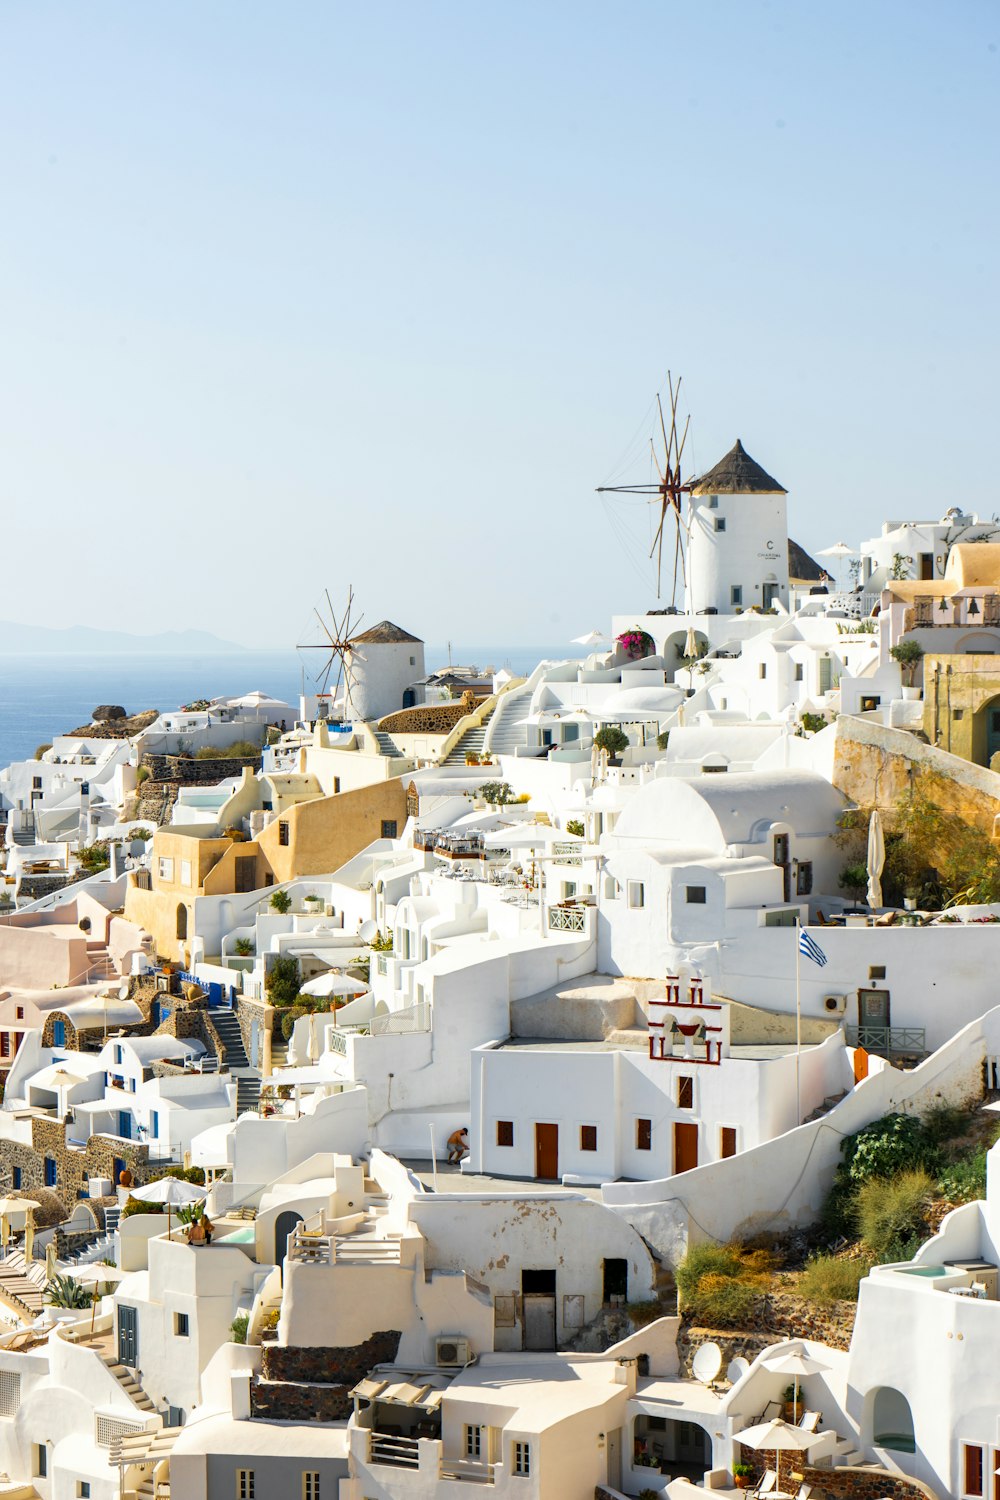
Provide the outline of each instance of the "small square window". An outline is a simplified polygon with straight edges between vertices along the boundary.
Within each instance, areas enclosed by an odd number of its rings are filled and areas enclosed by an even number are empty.
[[[278,837],[279,845],[283,847],[289,846],[290,842],[290,828],[287,820],[281,819],[278,823]]]
[[[91,1495],[91,1486],[89,1481],[78,1480],[77,1483],[76,1494],[79,1500],[88,1500]]]
[[[642,909],[644,906],[644,883],[637,881],[628,881],[628,906],[632,909]]]
[[[174,1313],[174,1330],[175,1336],[185,1338],[189,1336],[189,1316],[185,1313]]]
[[[868,976],[870,982],[882,980],[881,981],[885,980],[887,971],[886,966],[882,965],[869,967]]]
[[[741,607],[743,600],[743,591],[741,585],[731,586],[731,607]]]
[[[796,682],[802,682],[804,679],[804,663],[795,663],[795,672],[794,677]]]
[[[686,904],[706,904],[707,900],[707,888],[703,886],[686,886]]]
[[[720,1132],[720,1157],[725,1159],[735,1156],[737,1152],[737,1134],[735,1128],[722,1126]]]
[[[597,1150],[597,1127],[593,1125],[583,1125],[580,1129],[580,1147],[581,1151],[585,1151],[592,1152]]]
[[[694,1081],[692,1076],[680,1076],[677,1080],[677,1106],[682,1109],[694,1109]]]
[[[514,1129],[512,1121],[497,1121],[496,1131],[497,1147],[513,1147],[514,1143]]]
[[[812,861],[799,861],[797,866],[796,883],[796,895],[805,896],[811,894],[813,887],[813,866]]]
[[[25,1011],[23,1006],[18,1005],[16,1008],[16,1020],[23,1020],[25,1015]]]
[[[648,1119],[638,1118],[636,1122],[636,1149],[646,1151],[651,1150],[652,1121]]]
[[[716,533],[720,533],[726,531],[726,521],[724,517],[718,516],[714,518],[714,528]]]
[[[160,856],[158,859],[158,878],[165,882],[173,882],[173,867],[174,863],[172,858]]]
[[[398,835],[398,825],[397,820],[382,820],[381,825],[381,837],[385,839],[396,839]]]

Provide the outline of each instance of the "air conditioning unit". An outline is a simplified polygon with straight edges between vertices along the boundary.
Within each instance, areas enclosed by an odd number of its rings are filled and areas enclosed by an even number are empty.
[[[846,1012],[847,998],[845,995],[826,995],[823,1000],[823,1007],[825,1012],[831,1015],[842,1015]]]
[[[468,1339],[460,1336],[444,1336],[437,1339],[435,1345],[435,1363],[440,1367],[463,1367],[470,1362],[470,1348]]]

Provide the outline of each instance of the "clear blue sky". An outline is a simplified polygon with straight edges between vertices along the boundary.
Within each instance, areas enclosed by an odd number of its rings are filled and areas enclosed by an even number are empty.
[[[871,534],[889,514],[939,515],[951,502],[996,511],[997,291],[1000,9],[980,1],[839,4],[696,0],[457,3],[46,3],[6,0],[0,6],[0,466],[5,562],[0,617],[152,630],[185,623],[260,646],[294,642],[323,586],[338,599],[352,581],[369,621],[388,615],[432,641],[554,644],[654,600],[594,493],[627,448],[668,368],[683,372],[695,467],[710,466],[736,438],[790,489],[791,532],[811,548]]]

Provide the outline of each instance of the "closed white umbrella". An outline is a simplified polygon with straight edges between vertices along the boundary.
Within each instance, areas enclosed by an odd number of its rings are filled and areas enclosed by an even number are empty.
[[[883,830],[878,808],[872,810],[869,821],[867,855],[868,884],[867,889],[867,899],[869,907],[874,911],[882,906],[881,874],[885,863],[885,846]]]
[[[699,645],[694,628],[689,626],[687,631],[685,643],[685,656],[689,658],[699,656]]]
[[[307,1050],[307,1058],[309,1062],[316,1063],[320,1056],[320,1049],[317,1030],[317,1018],[314,1012],[309,1018]]]

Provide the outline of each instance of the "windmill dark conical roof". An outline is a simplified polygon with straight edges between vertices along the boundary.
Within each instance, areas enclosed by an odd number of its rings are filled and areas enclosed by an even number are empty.
[[[744,449],[738,438],[732,449],[708,472],[692,481],[690,493],[695,496],[707,494],[787,494],[785,488],[762,468]]]
[[[819,583],[830,575],[796,542],[789,537],[788,546],[789,578],[802,582]]]
[[[407,632],[397,625],[387,620],[383,620],[362,633],[351,638],[351,644],[361,644],[422,643],[421,639]]]

